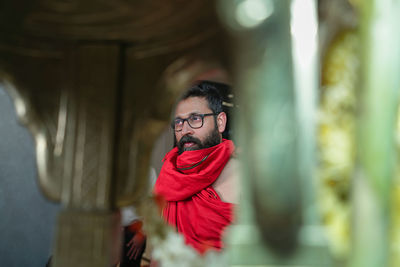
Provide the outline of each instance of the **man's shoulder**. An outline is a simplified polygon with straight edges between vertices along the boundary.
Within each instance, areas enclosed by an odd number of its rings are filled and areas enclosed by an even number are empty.
[[[231,157],[226,164],[224,168],[221,173],[219,178],[228,179],[234,179],[236,178],[234,177],[238,175],[239,167],[239,161],[237,158]]]
[[[217,179],[213,184],[213,188],[217,191],[222,201],[227,202],[234,203],[238,203],[239,181],[239,159],[232,157],[226,164],[223,170],[220,175]]]

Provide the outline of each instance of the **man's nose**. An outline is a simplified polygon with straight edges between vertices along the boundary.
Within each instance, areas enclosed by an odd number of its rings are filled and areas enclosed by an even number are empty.
[[[193,128],[190,127],[188,121],[184,121],[183,123],[182,130],[182,135],[192,134],[193,132]]]

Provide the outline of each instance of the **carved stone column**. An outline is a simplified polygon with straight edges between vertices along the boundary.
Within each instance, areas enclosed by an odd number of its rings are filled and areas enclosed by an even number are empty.
[[[31,131],[35,139],[40,188],[49,199],[61,202],[64,208],[59,217],[55,242],[54,267],[86,266],[109,266],[118,261],[120,242],[119,207],[139,203],[147,192],[147,174],[154,140],[166,126],[170,116],[170,110],[177,96],[199,74],[211,68],[225,64],[223,35],[214,11],[214,1],[110,1],[91,0],[87,1],[59,1],[38,0],[17,2],[1,1],[0,20],[0,78],[14,99],[19,118]]]

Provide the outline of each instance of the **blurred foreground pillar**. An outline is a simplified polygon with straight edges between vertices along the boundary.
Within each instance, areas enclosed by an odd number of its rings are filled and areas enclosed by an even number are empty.
[[[353,185],[353,208],[352,212],[353,220],[352,226],[353,248],[350,266],[355,267],[374,267],[393,266],[390,261],[391,247],[390,227],[391,219],[391,210],[390,205],[393,189],[393,177],[395,173],[396,145],[395,135],[398,112],[398,107],[400,83],[400,36],[397,31],[400,24],[400,1],[380,0],[358,1],[361,13],[361,73],[358,96],[359,102],[357,156],[358,163]]]
[[[317,40],[317,17],[315,1],[263,0],[220,1],[221,17],[230,31],[236,44],[234,52],[235,62],[234,72],[236,92],[239,99],[236,126],[242,162],[242,182],[244,190],[243,197],[238,214],[238,225],[231,229],[229,256],[233,266],[330,266],[331,262],[315,207],[314,179],[313,179],[315,139],[315,110],[318,79]]]

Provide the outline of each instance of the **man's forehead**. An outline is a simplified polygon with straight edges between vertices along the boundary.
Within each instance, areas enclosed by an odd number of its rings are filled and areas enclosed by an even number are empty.
[[[177,105],[175,111],[175,117],[189,116],[189,115],[193,114],[206,113],[211,111],[208,106],[208,103],[205,97],[190,97],[188,98],[180,101]]]

